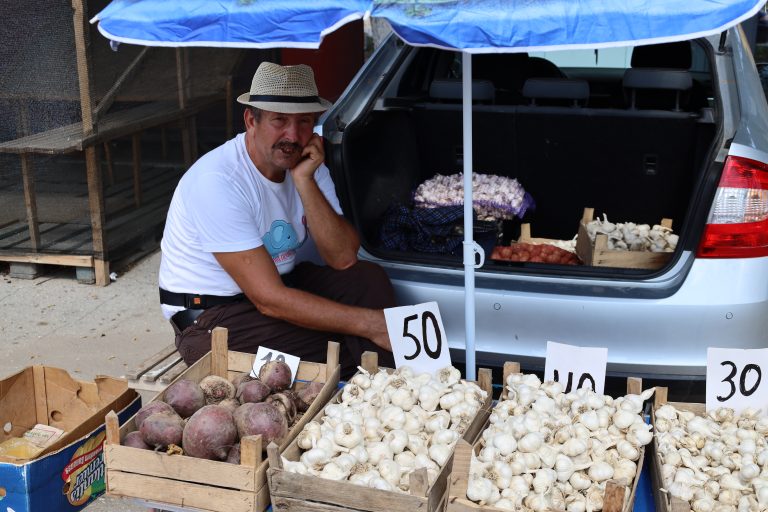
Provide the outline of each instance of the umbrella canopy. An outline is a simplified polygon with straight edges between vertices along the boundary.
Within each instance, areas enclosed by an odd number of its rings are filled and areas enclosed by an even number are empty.
[[[323,37],[342,25],[365,16],[386,17],[399,37],[411,45],[425,45],[476,53],[499,51],[523,51],[605,47],[657,43],[704,36],[719,32],[755,14],[765,0],[402,0],[185,0],[181,3],[162,0],[114,0],[93,19],[99,22],[99,29],[104,36],[114,41],[152,46],[205,46],[271,48],[277,47],[318,48]]]
[[[352,0],[185,0],[178,2],[163,0],[114,0],[93,19],[102,34],[113,41],[151,46],[200,46],[258,48],[318,48],[324,36],[351,21],[368,16],[382,17],[388,20],[396,34],[408,44],[463,51],[464,197],[472,196],[472,177],[471,54],[478,53],[614,47],[677,41],[716,34],[756,14],[766,0]],[[472,201],[464,201],[465,334],[466,376],[473,381],[475,377],[475,334],[474,269],[483,265],[484,252],[473,240]]]

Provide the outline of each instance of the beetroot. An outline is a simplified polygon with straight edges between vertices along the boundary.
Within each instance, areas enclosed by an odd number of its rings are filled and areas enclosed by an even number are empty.
[[[297,412],[296,406],[294,400],[287,391],[280,392],[271,395],[264,401],[273,405],[278,408],[285,417],[289,425],[292,424],[296,416]]]
[[[288,424],[286,418],[274,405],[263,402],[259,403],[246,403],[242,405],[235,411],[234,418],[237,430],[241,438],[250,435],[261,435],[263,450],[273,440],[279,445],[288,432]]]
[[[273,360],[264,364],[259,371],[259,380],[266,384],[274,392],[282,391],[290,386],[292,380],[292,376],[290,368],[284,361]]]
[[[227,409],[230,413],[234,414],[234,411],[240,406],[240,402],[234,398],[228,398],[221,401],[218,405],[223,407]]]
[[[128,433],[122,441],[122,445],[142,449],[153,449],[145,443],[141,435],[140,431],[133,431]]]
[[[170,412],[158,412],[147,417],[142,423],[140,430],[141,436],[145,443],[153,448],[162,448],[172,444],[178,445],[182,442],[183,426],[183,420],[176,413]]]
[[[309,408],[311,404],[318,396],[324,386],[325,383],[313,381],[298,391],[297,396],[298,394],[297,408],[299,412],[304,412]]]
[[[206,405],[193,414],[188,420],[183,432],[183,439],[182,444],[185,454],[195,457],[222,461],[226,459],[231,447],[237,440],[237,430],[231,413],[225,408],[218,405]]]
[[[140,429],[141,425],[145,418],[157,412],[170,412],[175,413],[173,408],[165,402],[157,400],[149,403],[141,408],[136,414],[135,418],[136,430]]]
[[[240,443],[236,443],[230,448],[229,452],[225,461],[226,462],[234,464],[241,464],[241,456]]]
[[[205,398],[203,391],[197,383],[188,379],[180,379],[171,385],[165,392],[165,401],[183,418],[187,418],[193,414],[205,404]]]
[[[242,382],[238,388],[237,392],[237,396],[241,403],[248,403],[250,402],[255,403],[264,401],[271,392],[270,388],[265,384],[259,380],[251,380],[246,382]]]
[[[230,381],[237,390],[241,384],[255,379],[251,377],[249,373],[241,373],[234,376]]]
[[[233,384],[227,380],[219,376],[211,375],[204,378],[200,381],[199,385],[202,390],[205,397],[205,401],[206,405],[217,404],[223,400],[229,398],[234,398],[236,389]]]

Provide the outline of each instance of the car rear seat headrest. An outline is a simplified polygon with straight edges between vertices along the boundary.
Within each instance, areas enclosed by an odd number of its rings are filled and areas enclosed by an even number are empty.
[[[555,78],[531,78],[525,81],[522,92],[524,97],[531,100],[534,104],[536,99],[572,100],[576,107],[579,101],[585,102],[589,99],[590,93],[589,85],[587,81],[579,79]]]
[[[631,91],[630,100],[630,109],[638,108],[637,90],[657,91],[656,96],[660,96],[660,91],[667,91],[666,94],[671,96],[669,91],[674,91],[674,111],[681,111],[682,94],[691,90],[693,82],[690,72],[680,69],[631,68],[626,70],[623,79],[623,87]],[[667,100],[665,106],[663,98],[657,97],[650,108],[672,108],[671,101]]]
[[[435,79],[430,83],[429,94],[430,98],[442,100],[446,100],[461,101],[463,97],[462,79]],[[489,80],[472,80],[472,94],[473,102],[482,101],[490,102],[494,101],[495,95],[495,89],[493,83]]]
[[[690,69],[692,62],[692,53],[690,41],[683,41],[679,42],[666,43],[634,47],[630,64],[632,68],[656,68],[679,69]]]
[[[687,71],[683,70],[640,68],[632,68],[625,71],[623,82],[624,87],[628,88],[643,89],[662,89],[682,91],[691,89],[693,84],[691,74]]]

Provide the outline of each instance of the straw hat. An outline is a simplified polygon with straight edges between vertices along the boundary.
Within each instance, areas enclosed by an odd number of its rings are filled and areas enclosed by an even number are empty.
[[[331,106],[330,102],[318,96],[318,90],[314,79],[314,75],[311,67],[303,64],[291,66],[284,66],[264,61],[255,72],[249,92],[240,95],[237,99],[239,103],[274,112],[287,113],[300,113],[321,112],[326,110]]]

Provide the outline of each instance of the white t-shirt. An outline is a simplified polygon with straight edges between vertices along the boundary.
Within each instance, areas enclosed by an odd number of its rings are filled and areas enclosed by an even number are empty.
[[[243,293],[237,284],[219,264],[212,253],[217,252],[236,252],[264,246],[272,257],[280,274],[290,272],[297,263],[304,261],[319,261],[319,255],[306,225],[303,206],[290,173],[286,173],[284,181],[280,183],[271,182],[255,167],[246,150],[244,134],[239,135],[203,156],[182,177],[172,198],[161,243],[162,256],[159,273],[159,286],[171,292],[227,296]],[[342,213],[328,168],[322,164],[315,173],[315,181],[333,209],[338,213]],[[168,318],[184,307],[162,305],[164,316]]]

